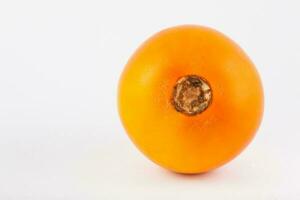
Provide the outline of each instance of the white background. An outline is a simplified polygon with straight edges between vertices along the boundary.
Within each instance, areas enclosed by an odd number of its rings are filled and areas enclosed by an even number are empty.
[[[0,199],[20,199],[24,200],[41,199],[165,199],[287,199],[300,199],[300,144],[300,23],[300,6],[299,1],[254,0],[250,1],[216,1],[212,0],[178,1],[173,0],[163,1],[87,1],[64,1],[60,0],[44,1],[32,0],[22,1],[0,0]],[[129,57],[142,41],[163,28],[181,24],[198,24],[212,27],[224,33],[240,44],[257,66],[263,81],[265,92],[265,111],[263,123],[251,145],[236,159],[220,169],[203,175],[187,176],[175,174],[162,169],[146,159],[132,144],[126,135],[119,121],[116,104],[116,97],[118,78]]]

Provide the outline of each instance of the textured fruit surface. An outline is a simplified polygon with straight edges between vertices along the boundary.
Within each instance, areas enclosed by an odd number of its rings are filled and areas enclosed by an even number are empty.
[[[142,44],[129,60],[122,74],[119,82],[118,99],[119,114],[126,131],[133,142],[148,158],[165,168],[180,173],[198,173],[205,172],[220,166],[231,160],[244,149],[254,136],[261,121],[263,110],[263,90],[259,76],[252,62],[239,46],[221,33],[209,28],[200,26],[179,26],[164,30],[156,34]],[[189,103],[196,104],[197,95],[201,93],[201,89],[210,87],[207,99],[197,104],[197,109],[186,103],[179,104],[181,99],[186,100],[184,96],[179,96],[178,87],[185,87],[190,84],[189,79],[182,77],[200,77],[204,79],[197,82],[201,87],[185,90],[190,93],[185,95],[194,98]],[[185,79],[181,86],[177,84]],[[182,109],[177,106],[183,105]],[[186,112],[182,111],[186,108]]]

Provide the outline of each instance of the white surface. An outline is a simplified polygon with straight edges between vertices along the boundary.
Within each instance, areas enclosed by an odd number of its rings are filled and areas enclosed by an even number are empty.
[[[300,155],[300,131],[299,127],[300,101],[300,50],[299,1],[229,1],[128,1],[37,1],[16,1],[0,0],[0,199],[47,199],[172,199],[290,199],[300,199]],[[157,31],[167,27],[186,23],[206,25],[220,30],[240,44],[256,64],[263,80],[265,91],[265,110],[264,121],[253,143],[236,159],[220,169],[204,175],[190,176],[177,175],[163,170],[143,157],[130,142],[121,126],[116,109],[116,96],[117,82],[122,69],[129,57],[141,42]]]

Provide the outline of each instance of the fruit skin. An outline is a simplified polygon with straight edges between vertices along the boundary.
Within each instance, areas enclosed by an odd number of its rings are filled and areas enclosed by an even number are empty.
[[[159,165],[175,172],[191,174],[209,171],[226,163],[239,154],[249,143],[253,138],[261,122],[263,111],[263,91],[261,81],[253,63],[238,45],[222,34],[210,28],[191,25],[184,25],[170,28],[157,33],[145,42],[141,46],[133,55],[128,62],[120,78],[118,92],[118,102],[119,114],[126,131],[133,142],[146,156]],[[194,74],[205,78],[211,85],[213,97],[211,105],[203,112],[194,116],[187,116],[175,110],[171,102],[172,93],[177,80],[181,77],[189,74]]]

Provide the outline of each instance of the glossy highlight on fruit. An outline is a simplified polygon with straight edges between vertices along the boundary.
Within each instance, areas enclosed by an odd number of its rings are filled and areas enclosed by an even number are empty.
[[[142,44],[129,60],[120,78],[118,92],[118,105],[120,117],[126,131],[133,142],[147,157],[159,165],[170,170],[180,173],[200,173],[208,171],[225,164],[236,156],[247,146],[254,136],[261,122],[263,111],[263,90],[259,75],[250,59],[238,45],[220,32],[206,27],[190,25],[185,25],[166,29],[156,34]]]

